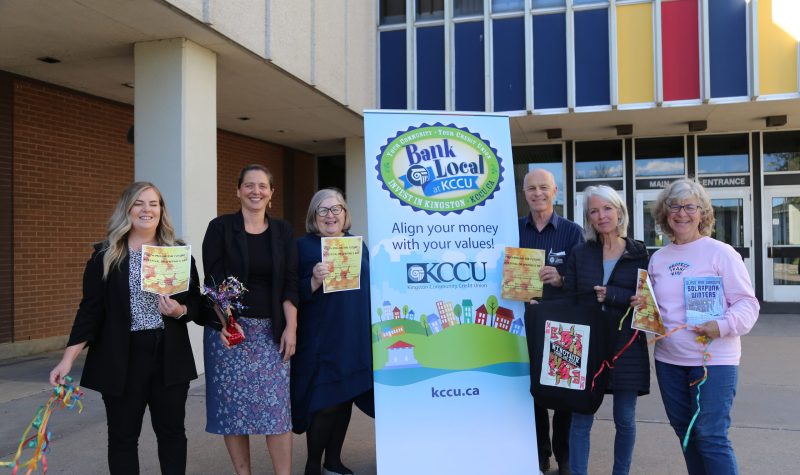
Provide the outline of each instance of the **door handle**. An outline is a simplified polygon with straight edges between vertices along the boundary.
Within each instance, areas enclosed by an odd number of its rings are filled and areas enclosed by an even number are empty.
[[[800,246],[785,246],[778,247],[768,246],[767,251],[767,258],[800,258]]]

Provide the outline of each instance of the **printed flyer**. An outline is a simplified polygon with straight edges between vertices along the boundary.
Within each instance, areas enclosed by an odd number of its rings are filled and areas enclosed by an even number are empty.
[[[506,247],[503,268],[503,277],[501,297],[511,300],[527,302],[534,298],[542,297],[543,284],[539,276],[539,272],[544,265],[545,255],[543,250],[537,249]]]
[[[637,286],[636,295],[644,298],[644,306],[641,308],[634,308],[631,323],[632,328],[659,335],[665,335],[667,330],[663,323],[660,313],[655,295],[652,291],[652,285],[647,271],[643,269],[638,269]]]
[[[501,298],[504,248],[518,246],[518,225],[508,117],[499,115],[436,115],[406,112],[370,111],[365,112],[365,148],[371,282],[373,357],[375,391],[377,464],[380,475],[419,473],[502,474],[508,475],[538,473],[535,427],[530,389],[530,371],[523,320],[523,303]]]
[[[161,295],[168,296],[187,291],[189,287],[191,258],[191,246],[151,246],[143,245],[142,250],[141,281],[141,290]]]
[[[322,262],[328,264],[332,272],[323,280],[323,292],[325,293],[349,290],[356,290],[360,288],[361,255],[362,249],[362,236],[346,236],[344,237],[322,237],[321,241],[322,251]]]

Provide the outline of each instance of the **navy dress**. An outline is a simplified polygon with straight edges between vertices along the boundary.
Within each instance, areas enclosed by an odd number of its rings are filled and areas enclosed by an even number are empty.
[[[356,406],[369,415],[373,415],[372,402],[372,370],[368,249],[362,245],[360,289],[325,294],[322,287],[311,293],[311,278],[314,265],[321,262],[321,238],[313,234],[308,234],[297,240],[299,287],[300,299],[298,313],[297,345],[296,352],[292,359],[290,382],[293,432],[304,433],[310,425],[314,413],[322,409],[355,399]]]

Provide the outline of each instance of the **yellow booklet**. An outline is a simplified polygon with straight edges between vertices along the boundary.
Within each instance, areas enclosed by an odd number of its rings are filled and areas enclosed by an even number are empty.
[[[501,297],[505,299],[529,302],[532,298],[541,298],[543,285],[539,273],[544,264],[545,258],[545,250],[524,248],[505,247],[505,256],[503,262]]]
[[[632,328],[655,334],[662,335],[667,331],[663,323],[655,296],[651,289],[653,288],[647,271],[643,269],[638,269],[638,277],[636,295],[644,298],[645,306],[641,309],[634,307],[631,325]]]
[[[342,237],[322,237],[322,262],[328,264],[331,271],[323,282],[323,292],[326,293],[349,290],[355,290],[360,288],[360,278],[362,251],[362,236],[346,236]]]
[[[168,296],[187,291],[189,289],[191,256],[191,246],[151,246],[143,245],[142,250],[141,281],[141,290],[161,295]]]

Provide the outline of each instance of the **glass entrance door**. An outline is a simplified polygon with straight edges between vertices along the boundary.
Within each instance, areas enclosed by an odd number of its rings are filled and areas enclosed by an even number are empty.
[[[789,302],[800,302],[800,187],[794,186],[764,188],[763,213],[764,220],[763,227],[764,245],[762,250],[764,257],[764,297],[766,301]]]
[[[634,220],[634,235],[635,239],[643,241],[650,252],[651,253],[659,248],[669,244],[669,240],[666,234],[655,224],[655,220],[652,216],[652,210],[660,190],[649,190],[645,191],[638,191],[636,194],[635,210],[631,213],[636,215],[630,218]]]
[[[752,205],[749,189],[708,189],[714,210],[715,220],[714,229],[711,236],[730,245],[741,255],[748,270],[752,282],[754,278],[753,257],[751,253],[752,247],[752,226],[751,222],[752,212]]]

